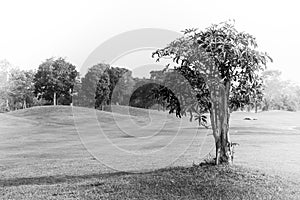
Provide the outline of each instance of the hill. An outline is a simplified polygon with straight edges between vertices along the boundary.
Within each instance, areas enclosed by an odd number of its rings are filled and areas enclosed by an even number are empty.
[[[278,111],[255,113],[236,112],[231,115],[231,130],[232,140],[240,144],[235,155],[235,167],[231,169],[233,174],[222,175],[221,183],[214,182],[221,169],[205,168],[196,168],[200,171],[195,181],[191,183],[195,168],[185,168],[195,163],[200,163],[209,153],[213,153],[214,142],[210,131],[203,128],[198,128],[196,123],[190,123],[188,117],[180,119],[161,111],[139,109],[113,105],[112,112],[106,112],[85,108],[62,106],[45,106],[16,111],[5,114],[0,114],[0,185],[5,186],[1,193],[9,195],[3,199],[11,198],[19,199],[22,189],[27,195],[37,190],[35,198],[39,199],[45,195],[57,199],[66,197],[71,198],[78,198],[79,193],[89,191],[90,198],[99,198],[98,194],[121,197],[113,194],[121,194],[125,197],[137,191],[136,195],[155,197],[155,192],[170,199],[173,192],[186,195],[188,199],[208,196],[202,196],[194,189],[207,184],[214,188],[218,186],[222,188],[230,187],[238,197],[252,197],[273,194],[279,187],[286,191],[276,197],[294,197],[295,187],[288,179],[296,182],[300,180],[299,159],[294,159],[300,156],[299,113]],[[178,181],[184,181],[188,184],[195,184],[195,187],[178,188],[181,186],[168,180]],[[242,184],[244,180],[251,189],[247,192]],[[157,184],[166,190],[158,190],[152,186]],[[261,170],[259,174],[243,167]],[[257,182],[253,180],[252,176],[259,180],[260,187],[256,187]],[[152,171],[167,167],[166,171]],[[206,195],[214,191],[206,188]],[[168,168],[182,165],[183,168]],[[115,189],[108,190],[105,185]],[[126,171],[125,175],[117,171]],[[286,178],[281,180],[278,175]],[[244,120],[245,118],[257,120]],[[272,174],[266,176],[262,173]],[[269,189],[259,189],[265,187]]]

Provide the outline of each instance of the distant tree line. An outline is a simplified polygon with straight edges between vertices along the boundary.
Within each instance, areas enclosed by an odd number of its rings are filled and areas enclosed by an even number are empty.
[[[292,82],[293,81],[283,80],[281,77],[281,71],[277,70],[268,70],[264,72],[263,73],[264,85],[264,89],[263,94],[264,96],[260,106],[262,110],[266,111],[271,110],[280,110],[295,111],[300,109],[300,86]]]
[[[85,76],[81,78],[80,87],[74,98],[75,105],[80,106],[94,108],[98,109],[102,109],[106,106],[113,104],[128,105],[129,99],[135,82],[132,76],[132,72],[125,68],[115,67],[109,66],[111,65],[101,63],[93,66],[89,69]]]
[[[92,108],[101,109],[107,108],[110,104],[127,105],[144,108],[149,108],[158,102],[154,97],[148,98],[152,94],[147,85],[150,79],[142,78],[133,78],[131,71],[125,68],[117,67],[113,67],[108,64],[100,63],[89,68],[87,73],[81,79],[75,66],[64,59],[65,58],[51,58],[47,59],[38,66],[37,70],[21,70],[13,66],[6,60],[0,61],[0,111],[3,112],[27,108],[35,106],[52,105],[73,105]]]
[[[70,105],[72,102],[72,97],[74,88],[78,81],[79,74],[78,73],[75,66],[68,62],[63,58],[51,58],[40,64],[37,70],[21,70],[12,66],[6,61],[0,62],[0,92],[1,96],[0,101],[0,111],[2,112],[15,110],[34,106],[51,105]]]
[[[26,108],[34,106],[51,105],[73,105],[98,109],[102,110],[109,109],[109,105],[115,104],[150,109],[166,110],[178,114],[186,112],[191,113],[191,119],[204,120],[203,113],[207,112],[203,106],[201,110],[192,108],[200,103],[203,104],[208,103],[208,92],[203,80],[198,78],[189,68],[182,67],[173,69],[150,72],[150,78],[134,78],[131,71],[125,68],[117,67],[113,67],[108,64],[102,63],[97,64],[89,68],[86,74],[81,79],[75,66],[67,61],[63,58],[50,58],[41,63],[37,70],[21,70],[11,66],[7,60],[0,61],[0,111],[2,112]],[[300,86],[289,81],[282,80],[280,71],[276,70],[267,70],[262,73],[262,80],[257,82],[255,86],[247,84],[241,84],[233,89],[230,98],[231,103],[230,107],[233,111],[238,109],[247,110],[261,110],[265,111],[272,110],[282,110],[295,111],[300,109]],[[188,98],[194,95],[190,90],[185,87],[192,86],[193,90],[197,90],[196,99]],[[189,110],[183,110],[188,107],[182,104],[189,105]]]

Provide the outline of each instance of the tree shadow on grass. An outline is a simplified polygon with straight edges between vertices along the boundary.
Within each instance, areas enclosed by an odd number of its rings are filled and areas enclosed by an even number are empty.
[[[78,182],[82,180],[85,180],[95,178],[103,179],[121,175],[132,174],[129,172],[113,172],[111,173],[105,173],[101,174],[97,173],[92,174],[80,175],[64,175],[50,176],[30,177],[13,178],[7,179],[0,179],[0,187],[20,186],[23,185],[49,185],[70,182]]]
[[[169,171],[170,169],[174,170],[183,169],[188,169],[185,167],[171,167],[169,168],[165,168],[153,170],[131,171],[126,171],[128,172],[122,171],[117,172],[101,173],[96,173],[81,175],[60,175],[50,176],[28,177],[11,178],[7,179],[0,179],[0,187],[22,186],[23,185],[49,185],[65,183],[73,183],[91,179],[106,179],[124,175],[144,175],[156,173],[160,172]]]

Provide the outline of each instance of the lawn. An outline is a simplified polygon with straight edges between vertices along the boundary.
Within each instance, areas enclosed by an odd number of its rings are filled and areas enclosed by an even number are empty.
[[[250,199],[264,197],[269,200],[272,196],[276,199],[300,198],[297,185],[300,179],[300,112],[295,113],[278,111],[255,113],[236,112],[231,115],[231,130],[232,140],[240,144],[236,149],[234,167],[215,167],[211,166],[199,167],[198,164],[214,152],[212,133],[204,128],[198,128],[196,123],[190,123],[188,118],[179,119],[161,111],[151,111],[118,106],[113,107],[113,113],[103,112],[85,108],[57,106],[53,107],[49,106],[21,110],[5,114],[0,114],[0,199],[60,199],[71,198],[101,199],[105,198],[118,199],[140,199],[172,199],[176,198],[191,199],[207,198],[218,199],[223,194],[225,199],[239,198]],[[258,120],[244,120],[245,117],[255,118]]]

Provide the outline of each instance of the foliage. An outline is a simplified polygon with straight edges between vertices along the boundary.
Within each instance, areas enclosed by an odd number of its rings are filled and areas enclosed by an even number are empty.
[[[289,81],[286,81],[282,80],[281,75],[282,73],[278,70],[268,70],[264,72],[263,71],[264,87],[264,92],[263,107],[262,109],[266,111],[269,110],[281,110],[296,111],[300,105],[299,103],[300,101],[300,96],[297,92],[297,88],[299,88],[300,87],[296,85]]]
[[[134,82],[132,78],[131,73],[128,69],[116,67],[109,67],[104,70],[104,71],[100,76],[97,85],[95,95],[96,102],[95,103],[95,108],[103,108],[101,107],[105,105],[116,104],[121,104],[129,105],[125,102],[129,102],[129,98],[132,90],[133,88]]]
[[[109,87],[111,92],[110,97],[110,103],[114,104],[127,105],[128,105],[130,96],[132,92],[135,83],[134,82],[132,77],[132,73],[130,70],[123,68],[116,67],[112,67],[106,70],[109,76],[110,80],[110,82]]]
[[[95,100],[96,98],[95,104],[95,108],[101,108],[102,110],[102,107],[110,104],[110,97],[111,91],[109,86],[110,84],[110,78],[108,74],[107,73],[103,73],[99,78],[99,80],[97,84],[95,95]]]
[[[9,72],[12,67],[10,63],[6,60],[1,60],[0,63],[0,112],[8,111],[9,109],[7,104],[8,102],[8,82]]]
[[[153,53],[153,56],[158,56],[157,61],[163,58],[173,58],[173,64],[179,64],[179,68],[175,65],[175,70],[184,76],[190,83],[194,90],[205,93],[208,88],[207,83],[209,78],[214,79],[218,77],[211,77],[217,75],[223,83],[230,82],[230,108],[239,108],[251,103],[251,97],[258,93],[261,99],[261,78],[257,72],[263,70],[266,63],[270,58],[266,53],[262,53],[255,50],[257,46],[255,38],[251,35],[246,33],[237,31],[232,24],[226,22],[217,25],[213,25],[204,31],[197,31],[197,29],[188,29],[184,31],[184,36],[174,41],[164,49],[160,49]],[[199,104],[206,109],[210,109],[210,102]],[[207,73],[208,67],[216,66],[216,74],[214,74],[212,70]]]
[[[75,100],[76,100],[76,105],[85,107],[89,107],[91,108],[95,107],[95,94],[97,86],[97,84],[103,73],[106,69],[110,67],[108,64],[103,63],[99,63],[89,68],[88,71],[82,79],[81,77],[81,84],[78,83],[76,86],[77,86],[78,95]]]
[[[155,98],[155,92],[156,90],[159,86],[160,85],[148,79],[142,79],[136,78],[135,81],[135,83],[132,95],[130,96],[129,105],[129,106],[148,109],[152,107],[156,104],[162,104],[160,103],[159,103],[157,98]]]
[[[34,88],[33,81],[35,73],[34,71],[30,70],[28,71],[16,69],[12,69],[10,73],[9,82],[8,92],[10,109],[12,110],[30,107],[34,105]]]
[[[64,58],[59,58],[57,59],[52,58],[48,59],[40,65],[34,78],[34,83],[35,89],[34,93],[37,95],[38,99],[42,98],[49,102],[53,104],[55,93],[59,101],[58,103],[69,105],[72,101],[70,97],[73,92],[73,90],[78,73],[75,66],[70,63],[66,62]]]
[[[196,72],[185,66],[180,67],[176,67],[172,69],[161,71],[165,76],[160,75],[159,80],[157,76],[152,78],[160,83],[160,87],[156,88],[154,91],[154,95],[160,104],[167,105],[166,107],[169,111],[169,113],[175,113],[179,117],[188,113],[190,114],[190,120],[194,119],[199,121],[199,125],[206,125],[206,116],[202,115],[208,111],[209,99],[209,93],[203,78],[198,76]],[[201,107],[198,105],[204,105]]]

